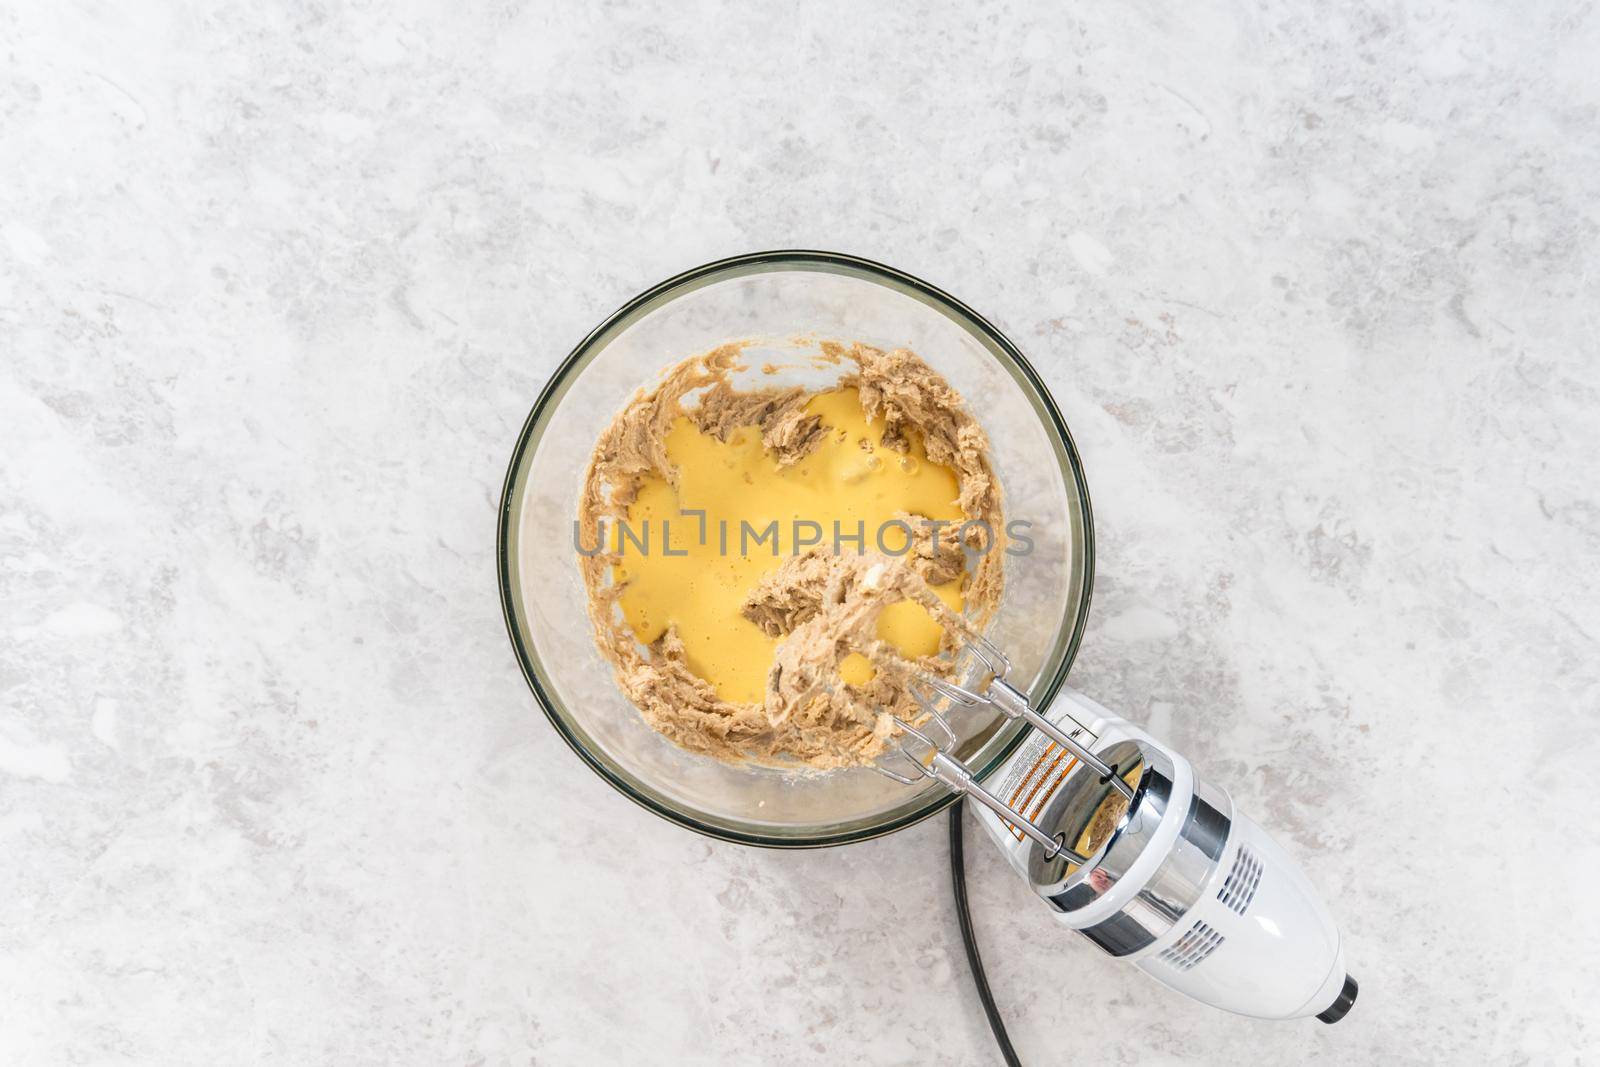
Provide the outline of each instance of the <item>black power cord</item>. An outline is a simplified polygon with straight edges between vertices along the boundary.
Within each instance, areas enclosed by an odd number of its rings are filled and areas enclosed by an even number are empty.
[[[953,893],[964,949],[988,1023],[1007,1067],[1021,1067],[1021,1063],[1010,1041],[988,983],[976,942],[968,904],[964,870],[963,817],[966,803],[963,798],[950,808],[949,827],[949,847]]]

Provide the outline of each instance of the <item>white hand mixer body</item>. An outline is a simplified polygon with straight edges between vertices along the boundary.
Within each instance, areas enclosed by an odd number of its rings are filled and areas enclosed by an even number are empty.
[[[980,807],[979,820],[1013,866],[1055,910],[1057,920],[1166,985],[1216,1007],[1259,1018],[1286,1019],[1347,1010],[1356,988],[1345,972],[1338,929],[1317,894],[1294,860],[1250,818],[1235,810],[1226,792],[1197,778],[1186,759],[1081,694],[1066,689],[1056,700],[1047,718],[1118,768],[1126,770],[1131,760],[1144,762],[1139,779],[1143,800],[1128,811],[1129,823],[1101,861],[1080,877],[1066,859],[1045,860],[1042,848],[993,811]],[[1043,826],[1071,825],[1085,804],[1057,804],[1073,775],[1098,780],[1096,772],[1042,733],[1034,732],[987,783]],[[1117,847],[1131,837],[1145,843],[1136,855]],[[1111,795],[1096,782],[1086,784],[1090,800]],[[1113,870],[1119,850],[1130,856],[1125,868]]]
[[[980,782],[922,727],[905,725],[908,746],[901,750],[917,776],[931,776],[978,801],[980,821],[1014,868],[1053,909],[1058,921],[1160,982],[1207,1004],[1263,1020],[1317,1017],[1332,1024],[1345,1016],[1355,1000],[1358,984],[1346,974],[1338,928],[1298,865],[1258,824],[1235,809],[1227,792],[1200,779],[1184,757],[1078,692],[1065,688],[1044,716],[1030,709],[1021,693],[1003,680],[1008,663],[995,647],[979,637],[971,645],[993,678],[981,693],[927,677],[922,682],[955,705],[989,707],[1028,721],[1036,728],[1000,767]],[[930,698],[923,703],[951,743],[955,738]],[[913,740],[932,749],[918,758],[911,750]]]

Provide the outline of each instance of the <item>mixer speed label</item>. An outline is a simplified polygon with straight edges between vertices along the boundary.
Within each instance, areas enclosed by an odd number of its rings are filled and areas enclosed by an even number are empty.
[[[1036,820],[1073,770],[1079,766],[1079,759],[1042,733],[1035,732],[1028,737],[992,782],[991,790],[1020,814]],[[1099,738],[1064,710],[1046,715],[1073,739],[1093,750]],[[1024,833],[1009,822],[985,812],[986,817],[995,819],[1019,845],[1025,841]]]

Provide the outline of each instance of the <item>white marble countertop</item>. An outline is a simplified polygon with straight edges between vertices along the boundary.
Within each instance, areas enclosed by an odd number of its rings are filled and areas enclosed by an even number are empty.
[[[1362,999],[1342,1025],[1250,1023],[1180,1000],[1058,930],[988,848],[972,849],[971,893],[993,981],[1026,1062],[1208,1062],[1571,1062],[1600,1043],[1600,846],[1584,776],[1598,768],[1600,453],[1600,16],[1586,6],[1052,5],[539,4],[0,5],[0,1063],[990,1063],[996,1059],[965,968],[949,901],[942,820],[858,847],[788,855],[708,842],[647,815],[594,778],[547,727],[516,668],[499,615],[492,555],[499,484],[514,436],[546,374],[603,314],[644,286],[705,259],[772,246],[833,247],[889,262],[950,289],[1010,331],[1047,378],[1079,441],[1095,494],[1100,559],[1094,613],[1073,681],[1174,741],[1279,833],[1333,902]],[[622,885],[622,869],[654,881],[644,898]]]

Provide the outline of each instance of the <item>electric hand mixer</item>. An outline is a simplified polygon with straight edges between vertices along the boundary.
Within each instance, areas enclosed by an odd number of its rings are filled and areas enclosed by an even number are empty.
[[[1081,460],[1049,392],[1014,343],[972,309],[918,278],[856,257],[812,250],[743,255],[686,271],[629,301],[586,337],[548,381],[518,439],[505,484],[499,527],[499,577],[508,630],[529,685],[556,730],[589,766],[627,797],[679,825],[728,841],[774,848],[806,848],[853,843],[910,826],[949,806],[956,792],[974,798],[987,832],[1064,925],[1162,982],[1209,1004],[1260,1018],[1343,1017],[1357,987],[1344,970],[1338,931],[1294,860],[1180,754],[1062,684],[1086,630],[1094,561],[1094,527]],[[685,753],[649,729],[612,683],[584,625],[587,604],[570,545],[575,473],[584,469],[599,428],[674,353],[702,352],[733,337],[795,338],[804,335],[903,343],[923,355],[965,396],[981,400],[996,472],[1031,524],[1031,552],[1007,560],[1007,600],[973,651],[991,676],[982,683],[924,679],[925,716],[905,726],[905,755],[879,768],[800,777],[772,768],[729,766]]]
[[[1014,867],[1055,911],[1056,920],[1165,985],[1211,1005],[1258,1018],[1287,1019],[1314,1015],[1328,1024],[1345,1017],[1359,988],[1345,970],[1338,929],[1295,861],[1255,822],[1234,808],[1227,792],[1201,779],[1184,757],[1079,693],[1066,690],[1049,718],[1031,708],[1025,695],[1006,681],[1010,661],[981,635],[968,634],[967,645],[990,680],[980,692],[927,674],[917,678],[925,720],[920,727],[896,718],[905,742],[893,752],[906,775],[887,762],[877,770],[907,785],[928,777],[977,801],[983,826]],[[1008,762],[981,782],[950,750],[958,737],[937,705],[939,698],[959,708],[992,711],[1027,722],[1036,731]]]

